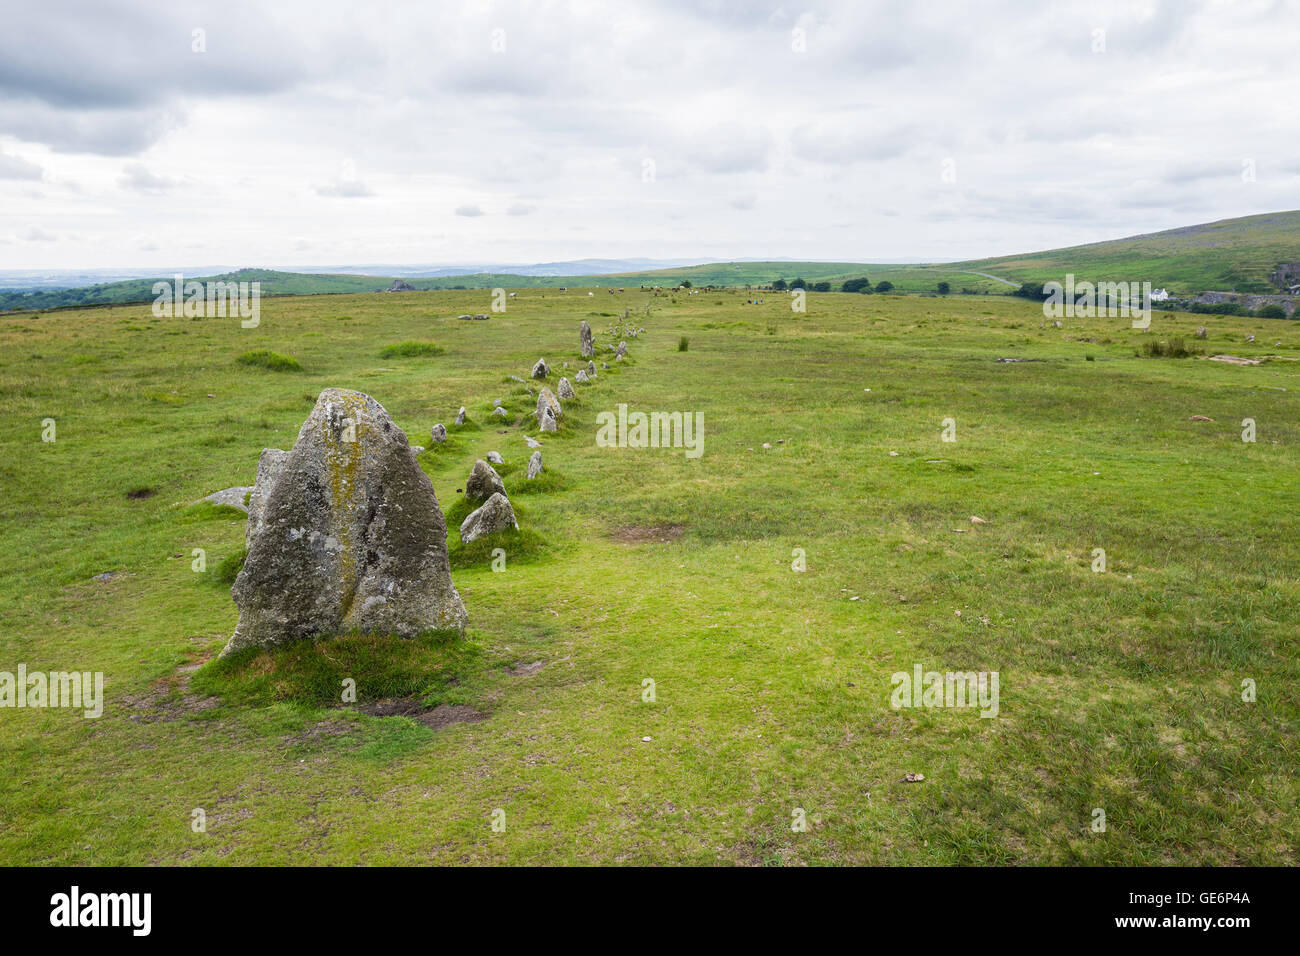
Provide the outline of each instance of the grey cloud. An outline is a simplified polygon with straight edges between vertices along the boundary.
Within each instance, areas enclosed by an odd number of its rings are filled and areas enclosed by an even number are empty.
[[[169,191],[177,185],[174,180],[154,174],[141,163],[129,163],[123,170],[122,176],[118,178],[118,183],[122,188],[139,193],[163,193]]]
[[[20,157],[0,152],[0,179],[17,180],[40,180],[44,174],[41,167]]]
[[[42,143],[58,153],[91,153],[113,157],[137,155],[182,122],[183,113],[177,109],[142,110],[120,109],[89,111],[64,111],[35,100],[0,100],[0,130],[25,141]]]
[[[313,187],[318,196],[333,198],[366,198],[376,195],[366,184],[358,180],[346,180],[340,179],[329,183],[320,184]]]

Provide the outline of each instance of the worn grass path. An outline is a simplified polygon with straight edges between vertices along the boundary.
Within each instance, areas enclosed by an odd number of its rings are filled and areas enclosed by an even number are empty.
[[[486,323],[453,318],[489,309],[485,293],[418,293],[265,300],[259,329],[230,320],[153,319],[147,306],[0,318],[0,668],[100,670],[106,674],[106,713],[96,721],[65,710],[0,710],[0,864],[251,863],[1295,863],[1300,839],[1297,768],[1300,607],[1300,323],[1157,313],[1149,337],[1179,336],[1209,352],[1276,357],[1257,367],[1134,356],[1143,337],[1124,318],[1069,320],[1058,330],[1031,304],[1001,297],[905,298],[812,293],[801,316],[779,295],[750,307],[743,292],[664,297],[526,289]],[[441,728],[302,702],[302,683],[384,649],[322,642],[294,666],[263,659],[213,699],[210,658],[233,631],[237,612],[215,569],[243,546],[242,515],[189,503],[218,488],[252,482],[261,448],[288,446],[323,386],[370,392],[419,445],[464,403],[473,424],[420,458],[448,512],[474,459],[497,449],[509,462],[504,477],[532,543],[500,572],[468,558],[452,572],[472,617],[467,645],[415,649],[430,675],[428,703],[469,705],[488,719]],[[580,390],[557,436],[543,436],[548,490],[523,490],[525,397],[514,382],[541,355],[576,372],[578,321],[596,328],[650,303],[630,364]],[[621,401],[636,409],[704,413],[705,454],[595,447],[595,415]],[[891,673],[924,669],[1000,672],[999,717],[959,709],[890,709]],[[235,362],[256,348],[296,358],[302,371],[271,371]],[[380,358],[383,347],[408,340],[436,342],[440,355]],[[513,411],[509,428],[487,419],[497,397]],[[41,442],[42,419],[56,419],[57,442]],[[207,572],[191,571],[192,549],[206,549]],[[1257,442],[1242,442],[1242,419],[1256,420]],[[1095,548],[1107,551],[1107,573],[1091,571]],[[791,831],[794,809],[806,811],[808,831]],[[206,811],[206,833],[191,830],[194,808]],[[956,421],[956,442],[940,441],[946,417]],[[1107,831],[1093,833],[1094,809],[1105,809]],[[1256,683],[1257,701],[1241,701],[1244,679]],[[641,701],[645,679],[655,680],[656,702]]]

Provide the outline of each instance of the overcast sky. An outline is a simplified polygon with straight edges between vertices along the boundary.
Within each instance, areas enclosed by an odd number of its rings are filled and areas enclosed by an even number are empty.
[[[1300,4],[1296,0],[903,2],[407,3],[343,0],[244,2],[0,2],[0,269],[497,261],[523,263],[585,257],[763,257],[908,261],[1015,253],[1300,206]]]

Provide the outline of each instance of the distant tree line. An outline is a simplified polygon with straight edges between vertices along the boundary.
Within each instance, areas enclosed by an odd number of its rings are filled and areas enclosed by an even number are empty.
[[[870,294],[874,292],[885,293],[894,290],[894,285],[886,280],[879,283],[873,288],[867,276],[845,280],[841,285],[839,291],[849,293]],[[775,291],[781,291],[801,289],[818,292],[829,292],[833,290],[833,284],[829,281],[809,282],[801,277],[788,281],[781,277],[773,282],[771,288]],[[941,294],[947,294],[947,283],[941,283]]]

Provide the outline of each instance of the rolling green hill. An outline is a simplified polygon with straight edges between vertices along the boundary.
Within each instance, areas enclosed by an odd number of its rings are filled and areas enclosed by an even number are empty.
[[[976,260],[947,267],[986,272],[1019,282],[1061,280],[1067,271],[1093,281],[1148,281],[1173,293],[1194,294],[1206,290],[1266,293],[1279,291],[1268,281],[1271,273],[1280,263],[1300,261],[1300,210],[1223,220],[1117,240],[1027,254]]]

